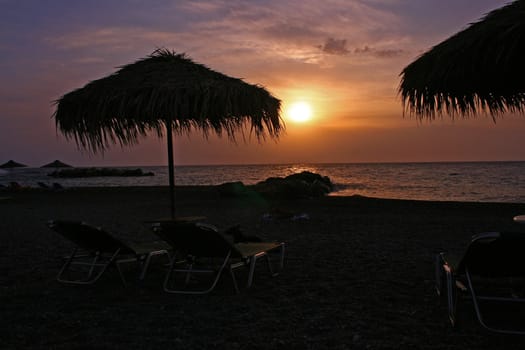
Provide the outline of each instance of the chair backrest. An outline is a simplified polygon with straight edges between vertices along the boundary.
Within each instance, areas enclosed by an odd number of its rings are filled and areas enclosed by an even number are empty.
[[[106,231],[100,228],[92,226],[80,221],[53,220],[48,222],[48,227],[71,241],[83,249],[90,251],[98,251],[108,253],[113,253],[118,249],[120,249],[120,253],[127,254],[135,253],[131,248],[121,241],[114,237]]]
[[[200,223],[180,223],[174,222],[172,223],[166,223],[158,224],[153,227],[154,232],[161,238],[176,249],[190,255],[205,257],[225,257],[230,251],[235,255],[239,255],[231,242],[219,232],[217,228],[211,225]]]
[[[505,277],[518,276],[525,277],[525,233],[505,232],[491,232],[479,234],[474,236],[459,266],[459,271],[467,268],[471,274],[482,276],[501,277]]]

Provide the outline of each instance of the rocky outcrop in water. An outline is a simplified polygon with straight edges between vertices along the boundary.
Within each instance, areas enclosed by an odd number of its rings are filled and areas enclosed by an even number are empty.
[[[334,187],[331,181],[328,177],[306,171],[290,175],[284,178],[278,177],[269,178],[250,187],[260,194],[268,197],[289,198],[320,197],[333,191]]]
[[[154,176],[154,173],[150,172],[144,172],[141,168],[133,169],[107,168],[97,168],[91,167],[89,168],[79,168],[63,169],[54,171],[47,176],[50,176],[60,178],[72,178],[95,177],[135,177],[150,176]]]
[[[331,181],[328,177],[311,172],[305,171],[304,172],[293,174],[286,177],[271,177],[254,185],[246,186],[241,182],[235,182],[225,183],[217,186],[218,193],[222,197],[233,197],[246,195],[256,193],[268,198],[306,198],[323,196],[333,191],[334,187]]]

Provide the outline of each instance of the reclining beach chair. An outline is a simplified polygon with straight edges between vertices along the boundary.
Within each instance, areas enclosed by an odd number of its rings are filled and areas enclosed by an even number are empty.
[[[449,319],[453,326],[456,324],[456,310],[458,302],[461,298],[471,298],[478,321],[483,327],[494,332],[514,334],[525,334],[525,311],[524,304],[514,304],[525,302],[525,233],[509,233],[490,232],[474,235],[465,253],[458,258],[445,253],[438,254],[435,261],[436,275],[436,289],[439,295],[443,294],[446,285],[446,290]],[[514,305],[514,311],[523,312],[517,319],[522,329],[516,329],[513,319],[505,319],[501,322],[501,317],[509,316],[504,312],[504,306]],[[482,304],[497,306],[495,310],[491,307],[492,315],[492,324],[495,316],[500,319],[495,325],[489,325],[482,312]]]
[[[241,267],[248,267],[247,289],[251,286],[254,278],[256,263],[260,258],[265,258],[271,275],[275,277],[279,273],[274,271],[268,254],[274,252],[279,254],[279,271],[282,270],[284,264],[285,244],[269,242],[251,242],[233,243],[229,240],[213,226],[201,223],[159,223],[153,225],[153,231],[161,238],[172,246],[177,256],[173,257],[164,282],[164,291],[171,293],[194,294],[205,294],[211,292],[215,287],[223,272],[227,270],[232,280],[235,291],[239,292],[234,270]],[[191,286],[192,279],[205,275],[212,276],[211,281],[207,279],[205,285]]]
[[[59,282],[70,284],[93,284],[100,278],[109,267],[116,267],[124,286],[126,282],[119,265],[130,262],[137,262],[141,264],[140,280],[144,279],[152,256],[168,254],[169,246],[164,242],[156,242],[133,244],[123,242],[101,228],[92,226],[80,221],[70,221],[52,220],[47,223],[49,228],[65,237],[75,244],[74,250],[67,258],[57,276]]]

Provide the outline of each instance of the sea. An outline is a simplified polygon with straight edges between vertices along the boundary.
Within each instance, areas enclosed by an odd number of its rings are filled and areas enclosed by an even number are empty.
[[[443,162],[421,163],[357,163],[335,164],[268,164],[246,165],[211,165],[175,166],[175,185],[216,185],[228,182],[240,181],[247,185],[253,184],[271,177],[284,177],[291,174],[306,171],[317,173],[323,176],[328,176],[335,185],[335,191],[329,195],[340,196],[348,196],[357,195],[380,198],[446,201],[498,202],[525,203],[525,161],[504,161],[500,162]],[[16,182],[23,186],[38,187],[38,182],[46,184],[58,183],[64,187],[117,186],[164,186],[168,184],[168,166],[135,166],[122,169],[141,169],[145,172],[152,172],[155,176],[132,177],[55,178],[48,175],[55,169],[45,168],[26,168],[0,169],[0,185],[8,186],[10,182]]]

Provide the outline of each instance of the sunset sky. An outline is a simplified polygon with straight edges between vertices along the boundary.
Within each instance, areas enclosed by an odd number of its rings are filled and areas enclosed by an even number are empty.
[[[251,0],[183,1],[179,0],[0,0],[0,164],[10,159],[36,167],[56,159],[75,165],[166,165],[166,142],[154,133],[133,147],[123,148],[117,145],[103,155],[92,155],[78,150],[76,145],[55,130],[53,101],[69,91],[113,72],[120,66],[144,57],[160,47],[186,54],[194,60],[222,73],[264,86],[275,96],[282,100],[286,132],[278,142],[239,139],[236,144],[214,137],[206,140],[197,132],[189,136],[177,136],[175,142],[175,160],[177,165],[330,162],[375,162],[525,160],[525,116],[505,115],[494,123],[488,115],[466,120],[445,117],[441,120],[420,122],[403,114],[402,105],[397,92],[400,71],[422,53],[506,2],[493,0]],[[303,103],[295,115],[289,111],[299,102]]]

